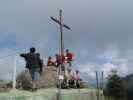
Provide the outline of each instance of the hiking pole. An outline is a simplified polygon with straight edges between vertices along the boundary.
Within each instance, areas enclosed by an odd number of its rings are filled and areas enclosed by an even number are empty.
[[[96,78],[97,90],[97,100],[99,100],[99,84],[98,75],[98,71],[96,71]]]
[[[101,78],[102,83],[101,81],[101,88],[103,92],[104,86],[104,72],[102,70],[101,75],[102,73]]]

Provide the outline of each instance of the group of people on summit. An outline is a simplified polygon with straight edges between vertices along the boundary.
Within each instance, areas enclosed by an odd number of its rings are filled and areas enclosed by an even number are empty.
[[[74,57],[73,53],[71,53],[67,48],[66,53],[66,54],[63,58],[60,54],[56,54],[55,56],[56,60],[55,61],[51,58],[53,57],[48,56],[50,57],[48,57],[47,66],[54,66],[59,67],[60,64],[61,66],[62,61],[64,61],[68,63],[70,67],[71,65],[72,60],[73,62],[73,57]]]
[[[24,53],[19,55],[24,58],[26,63],[26,67],[25,65],[26,68],[29,72],[31,76],[32,80],[33,89],[37,89],[38,88],[40,76],[42,72],[44,64],[43,65],[43,61],[40,57],[40,54],[35,52],[37,51],[36,50],[33,46],[31,49],[30,47],[30,52],[28,53]],[[74,55],[67,49],[66,52],[65,56],[62,57],[60,54],[56,54],[55,57],[55,61],[51,58],[53,57],[48,57],[47,66],[54,66],[58,69],[60,65],[64,63],[65,62],[69,64],[69,67],[71,67]],[[80,77],[78,69],[75,74],[73,72],[72,74],[72,69],[68,68],[67,69],[67,74],[65,71],[63,84],[65,83],[64,87],[65,86],[69,86],[67,85],[68,83],[70,87],[71,86],[76,84],[74,83],[78,83],[78,80],[80,80]]]

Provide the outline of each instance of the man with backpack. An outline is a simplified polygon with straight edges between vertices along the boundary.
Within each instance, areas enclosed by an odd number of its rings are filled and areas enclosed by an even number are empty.
[[[34,89],[40,88],[37,86],[40,78],[40,75],[42,71],[43,66],[43,62],[40,58],[40,54],[35,52],[37,51],[36,50],[33,46],[31,49],[30,47],[30,52],[28,53],[20,54],[20,56],[24,58],[26,62],[26,67],[29,71],[32,78],[32,82],[33,88]]]

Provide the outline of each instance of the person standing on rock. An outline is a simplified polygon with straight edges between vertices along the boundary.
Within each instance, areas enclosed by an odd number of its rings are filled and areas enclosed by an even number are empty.
[[[26,67],[29,71],[31,75],[32,79],[33,89],[36,89],[40,87],[38,87],[39,83],[38,85],[39,82],[40,76],[40,71],[42,71],[43,63],[41,62],[43,62],[40,58],[40,54],[35,52],[37,51],[36,50],[33,46],[31,49],[30,47],[30,52],[28,53],[20,54],[20,56],[24,58],[26,62]]]
[[[72,66],[73,57],[73,53],[70,52],[69,49],[66,49],[66,57],[65,55],[66,59],[66,60],[70,67]]]
[[[56,59],[55,64],[57,68],[61,65],[62,61],[62,58],[60,54],[56,54],[55,57],[56,55]]]

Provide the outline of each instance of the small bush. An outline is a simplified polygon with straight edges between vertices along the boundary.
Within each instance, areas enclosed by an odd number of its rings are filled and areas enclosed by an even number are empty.
[[[16,88],[21,89],[28,90],[32,89],[32,82],[31,77],[28,71],[22,71],[17,77],[17,84]]]

